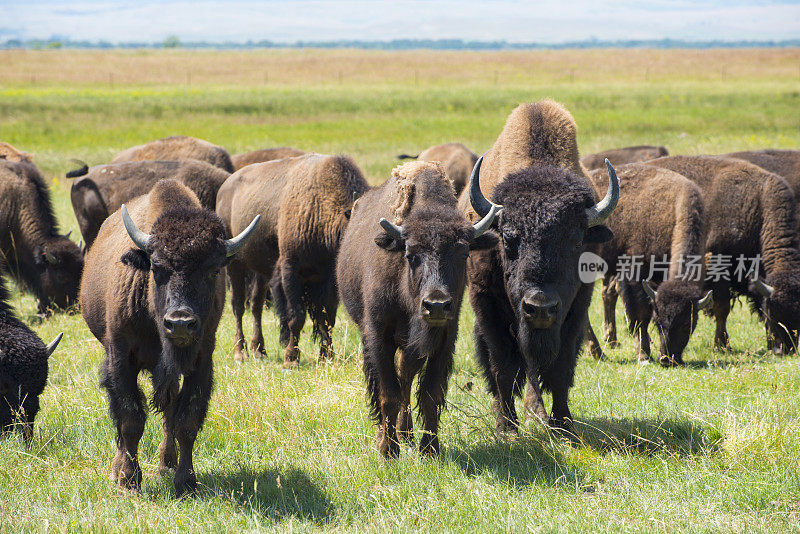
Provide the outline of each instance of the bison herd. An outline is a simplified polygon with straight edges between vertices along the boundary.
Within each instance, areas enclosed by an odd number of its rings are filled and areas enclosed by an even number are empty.
[[[266,300],[278,312],[284,367],[299,366],[298,340],[308,314],[324,361],[333,358],[331,336],[340,299],[361,333],[368,406],[378,428],[376,443],[382,456],[396,456],[402,442],[413,442],[412,384],[417,377],[416,405],[422,422],[421,454],[439,453],[438,425],[452,368],[459,314],[465,290],[475,313],[475,356],[492,397],[497,432],[515,433],[520,425],[514,399],[523,396],[524,422],[541,422],[561,432],[572,432],[569,392],[584,338],[592,357],[604,357],[587,315],[595,279],[582,276],[585,257],[602,260],[603,338],[609,347],[617,343],[615,305],[620,295],[642,364],[651,361],[649,322],[658,326],[658,363],[677,366],[703,309],[716,320],[715,346],[729,346],[726,322],[734,297],[746,296],[765,325],[767,347],[776,353],[795,351],[800,327],[800,242],[797,207],[800,190],[800,151],[770,150],[711,156],[669,156],[663,147],[637,146],[579,158],[574,119],[562,105],[547,99],[514,108],[493,146],[480,158],[459,142],[431,147],[395,169],[382,186],[370,187],[352,158],[311,153],[285,146],[232,156],[222,148],[192,137],[170,137],[125,150],[109,164],[71,170],[71,199],[84,244],[80,246],[59,231],[46,182],[28,154],[0,142],[0,428],[20,429],[29,440],[47,377],[47,362],[61,336],[47,346],[18,319],[9,303],[6,274],[36,297],[41,314],[78,305],[86,324],[107,352],[100,374],[118,439],[111,478],[124,488],[139,488],[142,476],[137,457],[148,405],[135,377],[145,369],[153,376],[152,408],[163,414],[164,430],[159,456],[161,470],[174,470],[176,494],[191,493],[197,485],[191,451],[205,419],[213,384],[212,356],[228,283],[236,328],[233,358],[266,357],[260,319]],[[255,329],[247,345],[241,322],[248,299]],[[542,390],[552,392],[552,410],[545,408]]]

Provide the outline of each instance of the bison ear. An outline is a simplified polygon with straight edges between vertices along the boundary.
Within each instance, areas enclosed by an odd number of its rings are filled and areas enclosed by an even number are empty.
[[[598,244],[607,242],[613,239],[614,235],[610,228],[604,225],[599,225],[588,228],[584,237],[584,243],[593,243]]]
[[[140,249],[131,248],[119,259],[125,265],[130,266],[138,270],[146,271],[150,271],[150,260],[146,253]]]
[[[405,251],[405,244],[402,239],[398,239],[394,238],[383,231],[381,231],[376,235],[375,240],[376,245],[390,252]]]
[[[499,242],[499,237],[494,231],[488,231],[479,236],[471,241],[468,248],[472,251],[493,249]]]

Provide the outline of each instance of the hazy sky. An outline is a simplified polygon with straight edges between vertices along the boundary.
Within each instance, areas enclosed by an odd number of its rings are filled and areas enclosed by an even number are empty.
[[[779,40],[800,38],[800,0],[727,1],[723,0],[648,0],[634,1],[578,0],[574,1],[462,0],[425,1],[417,0],[298,0],[233,1],[139,0],[77,0],[66,2],[47,0],[0,0],[0,39],[64,37],[115,42],[159,41],[172,34],[183,40],[234,41],[263,40],[277,41],[358,39],[365,40],[387,40],[397,38],[451,38],[555,43],[594,37],[602,40],[671,38],[697,40]]]

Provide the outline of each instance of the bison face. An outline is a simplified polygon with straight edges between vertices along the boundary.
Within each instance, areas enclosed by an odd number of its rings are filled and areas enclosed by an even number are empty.
[[[642,283],[652,306],[653,312],[653,321],[658,330],[661,344],[659,362],[664,366],[679,365],[683,364],[682,355],[697,324],[699,311],[711,305],[712,299],[710,290],[704,296],[696,285],[680,279],[673,279],[662,282],[657,291],[646,281]]]
[[[800,328],[800,277],[797,273],[785,271],[772,272],[767,278],[766,283],[758,280],[752,283],[751,289],[761,300],[759,304],[765,318],[768,341],[768,346],[775,354],[785,354],[797,350],[798,342],[798,332]]]
[[[35,263],[38,270],[41,287],[39,298],[39,312],[45,312],[51,303],[59,308],[64,309],[77,302],[83,265],[83,255],[80,248],[65,236],[59,236],[52,239],[46,244],[35,249]]]
[[[494,248],[498,237],[492,233],[477,234],[476,230],[455,212],[442,214],[441,210],[424,209],[412,214],[401,228],[384,220],[380,223],[385,229],[375,237],[376,244],[388,251],[404,253],[405,260],[403,269],[404,291],[416,314],[430,327],[442,327],[457,319],[466,279],[466,261],[470,250]]]

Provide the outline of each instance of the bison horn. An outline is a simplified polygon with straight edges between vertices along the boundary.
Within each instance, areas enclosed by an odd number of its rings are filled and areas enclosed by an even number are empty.
[[[473,239],[477,238],[489,230],[494,221],[495,217],[503,210],[502,206],[492,204],[489,213],[484,216],[480,221],[473,225]]]
[[[754,288],[757,292],[764,297],[769,298],[773,295],[774,291],[774,287],[771,286],[762,281],[757,278],[756,277],[753,281]]]
[[[402,239],[403,227],[394,224],[382,217],[379,222],[380,225],[385,231],[389,236],[396,240]]]
[[[587,223],[589,227],[596,226],[603,223],[613,212],[616,207],[619,200],[619,182],[615,171],[608,159],[604,159],[607,167],[609,175],[609,181],[608,190],[604,198],[599,202],[590,208],[586,208]]]
[[[657,297],[657,291],[653,288],[649,280],[642,281],[642,286],[645,292],[654,305]]]
[[[65,236],[63,237],[68,238],[69,238],[72,232],[72,230],[69,230]]]
[[[137,247],[145,252],[151,235],[145,233],[138,228],[131,218],[124,203],[121,207],[121,214],[125,228],[131,239]]]
[[[699,310],[703,310],[707,308],[711,304],[713,300],[713,292],[710,290],[698,301],[697,306]]]
[[[261,214],[257,214],[247,228],[239,234],[231,239],[225,241],[226,251],[226,256],[230,257],[234,255],[246,244],[261,218]]]
[[[468,189],[468,193],[471,206],[479,216],[486,217],[491,211],[493,207],[502,208],[502,206],[491,202],[482,194],[480,187],[480,177],[479,175],[483,157],[482,155],[476,162],[469,179]]]
[[[46,346],[46,355],[49,357],[54,351],[63,337],[63,332],[58,334],[56,338],[50,343]]]
[[[47,249],[45,246],[43,251],[46,259],[49,264],[53,265],[57,265],[58,263],[58,258]]]

